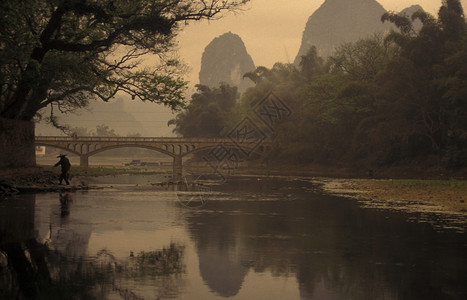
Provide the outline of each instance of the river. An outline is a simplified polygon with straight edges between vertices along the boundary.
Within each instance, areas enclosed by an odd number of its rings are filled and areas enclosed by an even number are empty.
[[[207,181],[174,191],[172,186],[155,186],[156,178],[149,176],[98,177],[90,183],[101,189],[60,194],[46,193],[24,195],[0,201],[0,299],[224,299],[375,299],[467,299],[467,234],[456,229],[439,229],[428,223],[416,222],[414,216],[401,212],[362,207],[356,200],[324,194],[314,181],[282,177],[272,178],[238,177],[223,181]]]

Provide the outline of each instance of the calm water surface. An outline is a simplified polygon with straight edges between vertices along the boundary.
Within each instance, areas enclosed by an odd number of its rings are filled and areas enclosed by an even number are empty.
[[[241,178],[209,184],[193,192],[178,192],[152,185],[150,177],[99,178],[104,189],[62,194],[51,193],[28,195],[0,201],[0,299],[281,299],[467,299],[467,237],[465,233],[453,230],[437,230],[429,224],[410,221],[414,217],[403,213],[361,208],[355,200],[323,195],[313,182],[282,178],[271,179]]]

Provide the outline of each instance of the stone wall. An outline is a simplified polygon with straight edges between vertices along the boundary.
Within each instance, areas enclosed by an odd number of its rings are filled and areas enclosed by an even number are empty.
[[[0,168],[34,167],[36,164],[34,137],[35,139],[34,127],[34,123],[32,122],[8,119],[0,118]]]

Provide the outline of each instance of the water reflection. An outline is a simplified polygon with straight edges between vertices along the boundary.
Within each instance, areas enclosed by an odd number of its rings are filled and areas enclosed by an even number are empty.
[[[80,193],[26,195],[0,201],[0,299],[261,299],[467,299],[467,256],[467,234],[448,230],[439,233],[431,225],[408,222],[409,217],[402,213],[360,208],[355,201],[319,194],[312,183],[297,180],[240,178],[211,186],[212,194],[204,206],[196,209],[181,205],[176,192],[151,189],[151,185],[134,187],[116,187]]]
[[[71,193],[61,193],[59,194],[60,208],[60,214],[61,218],[65,219],[69,216],[70,212],[70,206],[72,202],[72,198],[70,194]]]
[[[71,194],[60,194],[56,202],[47,209],[36,210],[35,194],[31,194],[16,198],[6,199],[0,202],[0,299],[112,299],[116,297],[123,299],[144,299],[136,294],[131,283],[151,280],[157,283],[159,296],[177,295],[180,285],[175,276],[184,272],[183,256],[184,246],[173,243],[159,250],[151,251],[142,251],[122,259],[114,256],[111,251],[103,249],[94,256],[87,255],[88,243],[93,227],[89,224],[82,224],[69,222],[72,200]]]
[[[47,277],[47,271],[41,245],[36,242],[34,238],[34,195],[29,195],[20,201],[16,201],[16,199],[3,199],[0,203],[0,235],[1,239],[0,248],[0,254],[2,258],[2,263],[0,271],[0,299],[9,299],[22,298],[16,296],[23,295],[27,298],[33,298],[36,293],[36,281],[45,281]]]
[[[186,216],[190,231],[197,244],[200,271],[206,284],[219,295],[226,297],[237,294],[241,290],[244,279],[249,270],[256,272],[269,272],[278,277],[297,277],[301,299],[463,299],[467,294],[464,281],[467,277],[465,236],[451,232],[438,233],[426,224],[408,223],[404,215],[374,210],[362,210],[354,202],[332,197],[324,197],[303,189],[303,183],[275,181],[254,183],[250,180],[241,180],[236,182],[231,182],[224,188],[231,192],[229,200],[210,202],[208,206]]]
[[[199,259],[199,266],[200,274],[211,290],[224,297],[228,297],[236,295],[239,291],[246,275],[248,271],[248,267],[244,263],[245,259],[241,256],[245,251],[240,240],[236,239],[240,236],[239,228],[221,216],[203,215],[201,214],[189,221],[194,238],[197,242],[197,252]]]

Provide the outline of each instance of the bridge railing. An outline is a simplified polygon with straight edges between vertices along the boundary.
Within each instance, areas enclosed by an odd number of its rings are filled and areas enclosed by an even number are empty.
[[[35,138],[36,142],[107,142],[163,142],[182,143],[197,142],[195,143],[218,142],[228,142],[230,139],[210,138],[189,138],[167,137],[98,137],[94,136],[90,137],[76,137],[54,136],[36,136]]]

